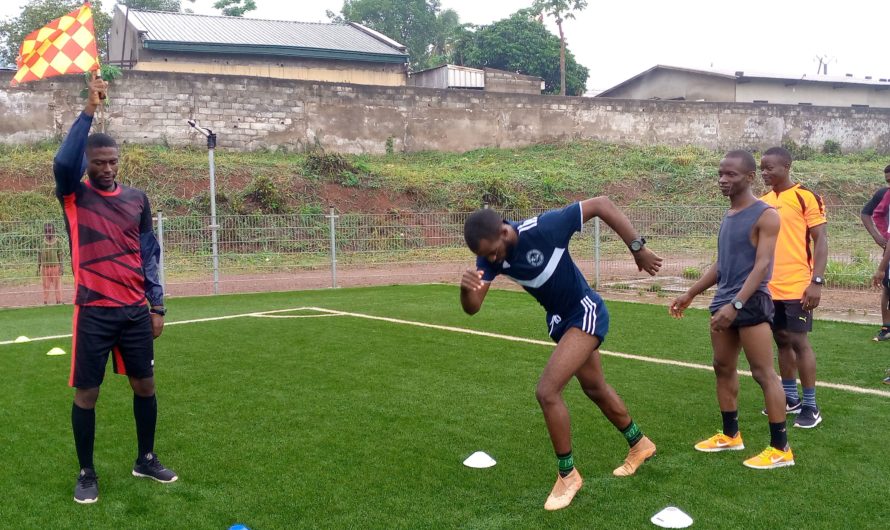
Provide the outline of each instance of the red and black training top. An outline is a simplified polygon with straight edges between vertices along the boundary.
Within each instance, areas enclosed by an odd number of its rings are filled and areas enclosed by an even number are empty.
[[[142,191],[117,183],[113,191],[105,192],[92,187],[88,181],[81,181],[86,168],[85,147],[93,117],[81,113],[75,121],[54,159],[54,172],[57,196],[62,205],[71,248],[72,265],[76,286],[75,304],[82,306],[121,307],[145,304],[146,298],[152,306],[163,305],[163,291],[159,281],[158,266],[160,250],[152,229],[152,218],[149,200]]]

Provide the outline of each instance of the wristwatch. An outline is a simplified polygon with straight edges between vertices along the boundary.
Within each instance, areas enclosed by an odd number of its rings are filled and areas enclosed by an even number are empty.
[[[645,246],[646,242],[645,238],[641,236],[630,242],[629,247],[631,252],[635,253],[640,251]]]
[[[823,278],[819,276],[814,276],[812,279],[812,283],[816,284],[821,286],[824,285],[824,278]]]
[[[150,309],[150,313],[155,314],[162,316],[164,316],[165,315],[167,311],[165,307],[165,306],[160,305],[162,306],[151,306]]]
[[[738,298],[734,298],[731,302],[732,306],[737,310],[741,310],[744,306],[744,302]]]

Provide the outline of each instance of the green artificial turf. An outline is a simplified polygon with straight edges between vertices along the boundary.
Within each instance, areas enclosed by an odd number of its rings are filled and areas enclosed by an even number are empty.
[[[658,446],[658,455],[631,478],[614,478],[610,472],[625,458],[626,442],[572,382],[564,394],[572,415],[575,457],[586,484],[569,508],[552,514],[542,509],[557,467],[533,389],[552,347],[347,316],[315,318],[238,318],[168,326],[156,345],[156,372],[160,413],[156,449],[162,461],[182,475],[179,481],[166,486],[129,475],[136,451],[131,398],[125,379],[108,373],[97,412],[96,466],[100,479],[100,500],[96,505],[78,506],[71,499],[77,468],[70,429],[71,391],[66,385],[71,356],[49,357],[44,353],[55,345],[70,351],[70,338],[0,346],[0,461],[6,477],[0,511],[0,528],[226,528],[237,522],[253,528],[646,528],[653,513],[672,504],[692,515],[698,528],[883,528],[889,510],[890,461],[881,446],[890,426],[890,398],[822,388],[817,395],[826,421],[811,432],[788,428],[797,463],[794,468],[755,472],[740,463],[768,445],[768,431],[759,387],[747,376],[741,380],[740,423],[748,449],[737,453],[702,454],[691,446],[720,427],[712,372],[605,356],[606,377],[624,399],[641,428]],[[476,317],[461,313],[455,286],[410,286],[170,299],[168,322],[310,306],[547,340],[543,310],[524,292],[493,290]],[[708,365],[710,359],[706,312],[693,310],[681,321],[670,319],[664,306],[609,302],[612,327],[603,349]],[[819,358],[819,380],[885,390],[879,382],[890,361],[889,345],[870,342],[872,328],[853,324],[818,322],[811,337]],[[71,306],[0,311],[0,340],[69,333]],[[499,462],[493,469],[467,469],[460,462],[476,450],[486,451]],[[312,311],[295,311],[278,316],[313,315]]]

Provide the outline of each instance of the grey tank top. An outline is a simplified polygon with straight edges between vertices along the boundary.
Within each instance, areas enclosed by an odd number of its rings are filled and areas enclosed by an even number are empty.
[[[750,237],[754,226],[765,210],[772,208],[764,202],[758,200],[750,206],[732,215],[726,214],[721,224],[718,235],[718,256],[717,260],[718,268],[717,291],[710,305],[710,311],[713,312],[734,299],[753,269],[756,256],[756,247],[751,244]],[[757,289],[769,295],[767,285],[771,277],[773,264],[771,259],[768,273]]]

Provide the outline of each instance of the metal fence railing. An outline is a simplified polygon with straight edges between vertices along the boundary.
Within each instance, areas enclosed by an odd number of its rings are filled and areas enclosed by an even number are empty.
[[[442,213],[394,212],[381,215],[330,211],[305,214],[218,216],[218,281],[214,281],[210,217],[157,215],[156,224],[163,251],[163,280],[168,294],[179,295],[285,290],[338,286],[453,281],[473,259],[463,242],[462,227],[467,213]],[[623,243],[604,223],[594,220],[575,236],[569,250],[589,279],[601,290],[682,290],[712,263],[716,254],[716,235],[725,207],[656,205],[627,207],[623,209],[656,252],[666,259],[662,273],[653,279],[637,271]],[[870,290],[870,279],[880,257],[880,249],[861,226],[858,206],[828,207],[830,257],[826,276],[829,290]],[[44,221],[0,222],[0,307],[38,305],[44,298],[36,260],[43,241]],[[73,298],[67,238],[61,219],[46,220],[54,225],[65,249],[62,283],[66,303]],[[536,215],[543,210],[505,211],[507,218],[519,219]]]

